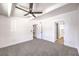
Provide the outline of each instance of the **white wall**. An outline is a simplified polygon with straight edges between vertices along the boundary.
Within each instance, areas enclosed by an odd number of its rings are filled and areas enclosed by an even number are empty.
[[[55,29],[55,23],[52,21],[45,21],[47,22],[43,22],[43,39],[51,41],[51,42],[55,42],[56,37],[55,33],[56,35],[55,31],[56,27]]]
[[[54,33],[55,29],[53,28],[55,28],[53,24],[54,22],[63,20],[65,24],[64,27],[65,25],[64,30],[64,44],[69,46],[77,48],[79,51],[79,25],[78,27],[79,23],[79,10],[74,10],[74,11],[63,14],[53,17],[47,20],[49,21],[45,22],[44,20],[42,27],[43,25],[43,33],[44,31],[43,35],[43,39],[54,42],[55,40],[55,31]],[[50,37],[51,37],[51,38],[50,39]]]
[[[48,20],[44,21],[40,21],[38,25],[37,32],[37,38],[43,39],[46,40],[53,42],[54,42],[55,37],[54,34],[55,30],[54,25],[56,24]],[[41,28],[41,26],[42,26],[42,27]]]
[[[2,47],[5,43],[6,45],[7,40],[8,41],[10,34],[10,21],[7,17],[3,16],[0,16],[0,47]]]
[[[66,17],[65,18],[65,44],[70,46],[75,47],[79,49],[79,25],[78,27],[79,23],[79,11],[74,11],[76,12],[73,12]],[[68,18],[67,19],[67,17],[68,17]]]
[[[79,36],[78,37],[79,33],[79,25],[78,27],[79,23],[79,19],[78,21],[79,17],[79,13],[78,15],[79,11],[79,10],[77,10],[64,14],[54,17],[53,19],[56,20],[60,19],[64,21],[65,25],[64,23],[64,44],[72,47],[77,47],[78,49],[79,45],[78,47],[79,40],[78,42]]]
[[[26,18],[16,17],[10,17],[0,16],[0,48],[4,47],[15,44],[23,42],[30,40],[32,40],[32,22],[30,22],[30,20]]]

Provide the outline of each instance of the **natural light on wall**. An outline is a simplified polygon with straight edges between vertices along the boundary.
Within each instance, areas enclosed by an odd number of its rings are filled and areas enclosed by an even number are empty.
[[[8,3],[8,16],[10,16],[11,15],[12,3]]]

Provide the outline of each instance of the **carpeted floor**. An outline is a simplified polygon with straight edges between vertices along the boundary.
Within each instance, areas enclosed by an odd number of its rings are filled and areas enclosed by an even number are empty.
[[[36,40],[31,40],[27,42],[22,43],[11,46],[3,48],[0,48],[0,55],[3,56],[78,56],[78,52],[76,48],[74,48],[62,45],[57,45],[59,44],[54,43],[44,40],[38,39],[34,39]]]

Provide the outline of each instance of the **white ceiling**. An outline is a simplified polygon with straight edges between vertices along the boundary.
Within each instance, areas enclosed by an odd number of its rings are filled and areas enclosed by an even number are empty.
[[[44,13],[40,14],[35,14],[37,17],[36,19],[41,18],[39,19],[44,18],[48,16],[52,17],[52,16],[63,13],[68,12],[72,10],[77,9],[75,8],[79,5],[75,3],[74,4],[70,3],[69,4],[65,3],[34,3],[33,7],[33,11],[41,11]],[[24,7],[24,10],[25,8],[28,12],[29,4],[30,3],[0,3],[0,15],[11,16],[17,16],[29,18],[35,18],[33,16],[29,14],[28,16],[24,16],[25,13],[26,15],[26,12],[18,9],[14,7],[16,6],[14,5],[22,5],[20,6]],[[43,15],[43,16],[42,17],[42,15]],[[39,16],[40,17],[38,17],[38,16]]]
[[[23,15],[27,13],[26,12],[18,9],[14,7],[16,6],[14,5],[20,5],[26,9],[28,12],[29,7],[29,3],[0,3],[0,15],[13,16],[17,16],[31,18],[29,17],[33,18],[33,16],[31,15],[25,16]],[[32,3],[34,4],[33,7],[33,11],[42,11],[44,13],[40,14],[36,14],[34,15],[39,16],[43,14],[48,13],[48,11],[51,11],[48,9],[51,9],[52,11],[51,6],[54,10],[55,7],[57,7],[58,4],[58,6],[62,4],[58,3]],[[56,6],[55,6],[55,5],[56,5]]]
[[[57,3],[34,3],[33,6],[33,11],[40,11],[44,12],[44,10],[45,10],[51,6],[55,5]],[[29,14],[28,16],[24,16],[24,14],[28,13],[26,12],[16,8],[14,8],[12,16],[18,16],[27,17],[28,18],[33,16]],[[21,5],[22,7],[20,8],[24,7],[22,8],[28,11],[29,9],[29,3],[18,3],[15,5]],[[36,16],[40,16],[42,14],[35,14]]]
[[[57,4],[55,3],[33,3],[33,11],[42,11],[51,6]],[[29,3],[16,3],[19,5],[24,6],[22,7],[26,8],[27,11],[29,8]]]
[[[63,6],[50,11],[50,12],[44,14],[39,17],[35,18],[36,19],[41,20],[42,19],[53,18],[53,17],[58,15],[63,14],[77,10],[78,10],[79,4],[79,3],[68,3],[70,4],[66,4]],[[45,18],[46,17],[48,18]]]

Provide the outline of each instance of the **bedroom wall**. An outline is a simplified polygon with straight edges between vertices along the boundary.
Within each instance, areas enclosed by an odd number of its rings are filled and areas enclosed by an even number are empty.
[[[53,42],[56,40],[54,40],[55,38],[54,34],[55,32],[55,28],[54,27],[55,23],[52,23],[54,22],[47,20],[43,20],[45,21],[40,21],[38,24],[37,29],[37,33],[36,31],[37,35],[37,39],[38,38],[46,40]]]
[[[19,43],[24,42],[30,40],[32,40],[32,23],[30,22],[31,21],[25,18],[17,17],[12,17],[0,16],[0,48],[8,46]]]
[[[52,26],[54,22],[55,23],[56,21],[60,21],[61,20],[64,21],[65,25],[64,25],[64,44],[68,46],[74,47],[77,48],[79,50],[79,26],[78,25],[79,25],[79,20],[78,19],[79,19],[79,10],[75,10],[71,12],[65,13],[65,14],[58,15],[60,15],[46,19],[46,20],[49,20],[46,22],[45,21],[43,22],[43,39],[48,40],[48,41],[54,42],[56,39],[55,39],[55,36],[56,35],[54,31],[55,31],[55,26]],[[45,20],[45,19],[44,19]],[[51,33],[51,34],[50,34]],[[50,38],[51,37],[51,38]]]
[[[65,18],[65,44],[69,46],[76,47],[79,51],[79,25],[78,27],[79,23],[79,10],[75,11],[77,12],[73,12],[73,14],[71,13],[69,18],[71,18],[66,20]]]
[[[71,12],[57,16],[51,19],[58,20],[60,19],[63,20],[65,24],[64,25],[64,44],[68,46],[77,48],[79,52],[79,25],[78,27],[79,23],[79,9],[75,10]]]
[[[9,43],[6,41],[8,41],[10,34],[10,21],[7,17],[3,16],[0,16],[0,47],[1,47],[7,43],[5,42]]]
[[[78,41],[79,37],[78,34],[79,36],[79,25],[78,27],[79,23],[78,17],[79,19],[78,15],[79,17],[78,11],[79,13],[79,10],[76,10],[65,14],[60,15],[55,17],[54,20],[58,19],[62,19],[64,22],[64,44],[69,46],[78,48],[78,45],[77,44],[79,43],[79,39]]]
[[[57,19],[57,17],[52,17],[54,18],[49,18],[41,20],[40,19],[37,27],[37,38],[43,39],[46,40],[53,42],[57,41],[56,40],[56,22],[61,21],[63,21],[63,19]],[[41,36],[42,34],[42,38]],[[41,26],[41,24],[42,24],[42,25]],[[41,30],[41,28],[42,28],[42,29]],[[42,32],[42,33],[41,34],[41,32]]]

